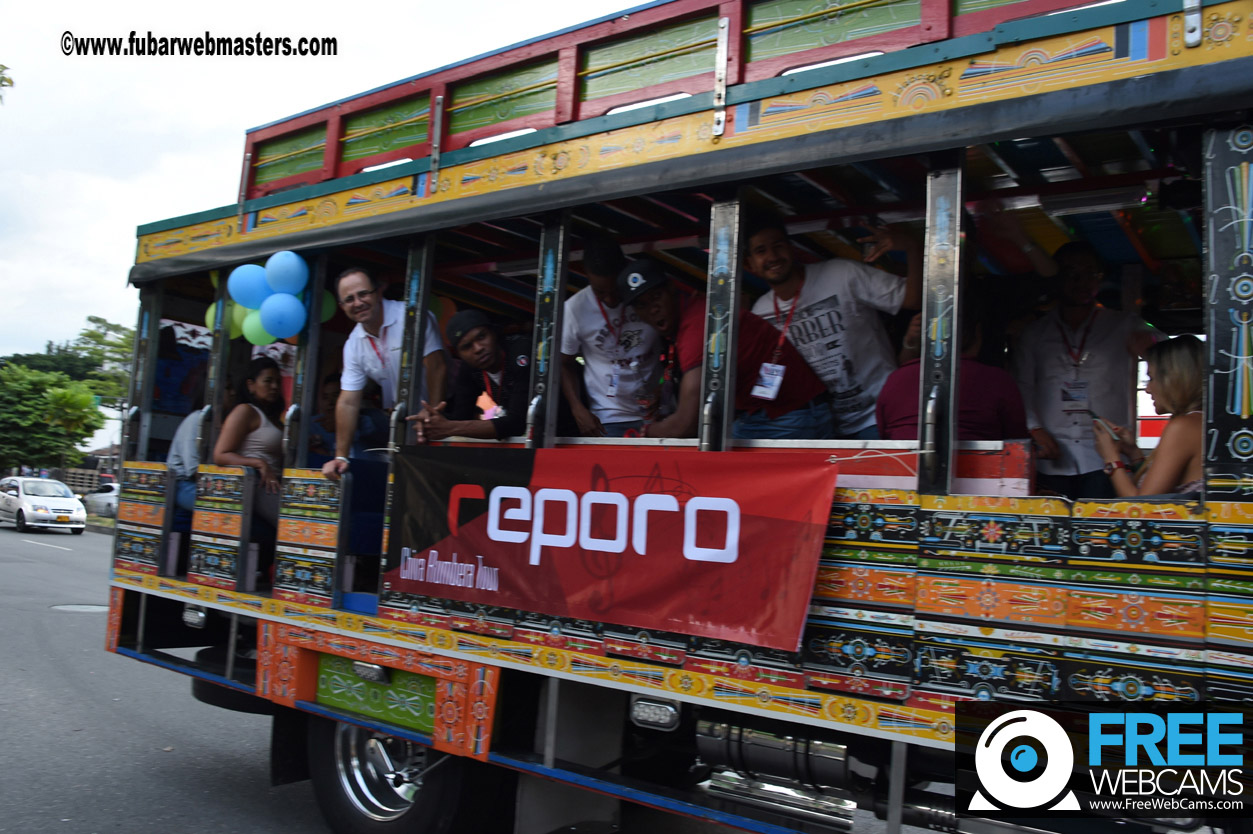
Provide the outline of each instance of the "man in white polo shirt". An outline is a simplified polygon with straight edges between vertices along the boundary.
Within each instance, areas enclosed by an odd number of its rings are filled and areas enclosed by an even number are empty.
[[[381,388],[384,410],[395,407],[399,382],[406,307],[403,302],[383,299],[380,287],[370,274],[354,266],[337,276],[333,292],[346,315],[356,324],[343,348],[343,369],[341,375],[341,390],[336,406],[336,456],[323,466],[323,474],[334,481],[349,468],[348,454],[355,434],[362,402],[362,393],[368,379],[377,382]],[[445,387],[446,365],[437,322],[428,310],[423,351],[423,372],[421,402],[442,401]]]

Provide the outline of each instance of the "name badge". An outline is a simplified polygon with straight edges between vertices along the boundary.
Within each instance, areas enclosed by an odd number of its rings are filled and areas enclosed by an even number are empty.
[[[761,364],[757,381],[750,392],[752,397],[772,401],[776,400],[780,390],[784,375],[785,369],[783,365],[765,362]]]
[[[1067,414],[1078,413],[1087,413],[1090,407],[1089,402],[1089,381],[1063,381],[1061,391],[1061,402],[1063,412]]]

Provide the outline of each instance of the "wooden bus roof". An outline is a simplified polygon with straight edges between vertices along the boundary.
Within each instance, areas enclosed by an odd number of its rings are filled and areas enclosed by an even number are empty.
[[[728,128],[716,142],[710,134],[712,95],[708,92],[631,112],[587,117],[486,146],[468,147],[479,128],[466,131],[458,150],[450,134],[437,170],[425,156],[393,168],[318,181],[326,169],[270,180],[264,186],[291,188],[216,210],[141,227],[134,281],[140,282],[183,271],[226,267],[282,249],[336,246],[521,215],[544,209],[601,204],[648,198],[673,220],[691,213],[700,187],[776,174],[772,190],[830,179],[835,162],[862,172],[853,195],[780,201],[801,215],[905,217],[919,205],[917,194],[897,193],[887,157],[969,144],[976,190],[1025,208],[1060,204],[1075,192],[1111,192],[1111,201],[1184,172],[1156,156],[1139,126],[1253,105],[1253,46],[1212,25],[1201,49],[1175,48],[1178,1],[1126,0],[1120,4],[1004,24],[986,32],[785,76],[743,82],[728,90]],[[1083,218],[1073,205],[1064,211],[1078,224],[1116,224],[1110,259],[1128,261],[1128,253],[1150,264],[1187,244],[1195,234],[1170,208],[1159,218],[1149,244],[1134,242],[1135,225],[1115,218]],[[380,107],[373,94],[400,95],[391,87],[260,128],[249,135],[255,149],[319,123],[325,136],[336,118],[343,129],[345,108]],[[419,77],[426,83],[460,73],[513,64],[578,34],[622,35],[605,20]],[[677,0],[631,12],[633,28],[665,11],[667,20],[723,7]],[[1253,0],[1213,4],[1206,13],[1217,20],[1250,16]],[[1038,7],[1036,3],[996,4],[1000,16]],[[1101,139],[1066,138],[1059,134],[1102,129]],[[410,156],[430,147],[420,143],[396,149]],[[1033,221],[1047,225],[1062,212],[1046,211]],[[517,126],[509,119],[491,125],[493,131]],[[661,90],[647,86],[637,96],[652,96]],[[1227,62],[1222,72],[1211,71],[1216,61]]]

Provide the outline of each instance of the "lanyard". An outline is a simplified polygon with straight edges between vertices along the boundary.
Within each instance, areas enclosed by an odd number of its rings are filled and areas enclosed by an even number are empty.
[[[1101,308],[1097,306],[1089,318],[1077,348],[1073,346],[1068,337],[1059,314],[1057,325],[1058,330],[1073,365],[1077,368],[1083,363],[1085,355],[1084,350],[1095,320]]]
[[[625,324],[625,314],[623,321],[620,322],[619,328],[615,331],[605,308],[598,296],[593,295],[604,320],[607,328],[615,339],[615,348],[620,347],[621,341],[621,331]]]
[[[385,372],[387,369],[387,362],[383,355],[380,351],[373,337],[368,335],[366,337],[368,342],[372,347],[382,366]]]
[[[777,364],[781,354],[794,315],[799,305],[803,288],[803,281],[794,298],[785,322],[780,332],[779,338],[773,354],[771,362]],[[781,317],[777,294],[773,298],[776,321]]]

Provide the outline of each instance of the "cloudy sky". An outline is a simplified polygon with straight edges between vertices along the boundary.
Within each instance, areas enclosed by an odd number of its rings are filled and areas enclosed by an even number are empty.
[[[134,326],[137,296],[125,283],[135,253],[135,229],[140,224],[230,204],[236,200],[245,130],[348,96],[513,43],[640,4],[629,0],[461,0],[382,0],[358,5],[223,0],[215,4],[187,5],[164,2],[68,3],[24,2],[10,0],[0,5],[0,60],[16,84],[3,92],[0,128],[0,354],[43,351],[46,342],[73,339],[91,314]],[[339,43],[336,57],[125,57],[65,56],[62,37],[126,36],[133,30],[142,36],[197,36],[335,36]]]

